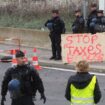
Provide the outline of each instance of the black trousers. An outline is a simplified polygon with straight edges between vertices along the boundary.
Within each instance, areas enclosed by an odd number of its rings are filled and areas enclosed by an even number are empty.
[[[10,105],[35,105],[32,99],[32,96],[23,96],[17,99],[12,99],[12,104]]]
[[[53,34],[49,35],[51,40],[52,54],[53,57],[57,58],[61,58],[61,35],[51,35]]]

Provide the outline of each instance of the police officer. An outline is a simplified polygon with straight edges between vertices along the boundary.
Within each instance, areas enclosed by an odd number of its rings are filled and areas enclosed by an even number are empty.
[[[2,98],[1,99],[1,105],[4,105],[5,97],[7,93],[8,90],[10,93],[11,98],[12,100],[12,104],[10,105],[34,105],[33,98],[33,96],[34,98],[37,90],[38,90],[41,95],[41,99],[43,99],[45,104],[46,100],[46,98],[44,94],[44,89],[43,84],[41,78],[40,79],[38,72],[34,69],[35,68],[27,64],[25,64],[24,58],[25,56],[23,52],[21,51],[17,51],[16,55],[17,65],[18,66],[10,67],[6,72],[4,78],[2,82],[1,93]]]
[[[96,3],[92,3],[90,9],[91,11],[88,17],[87,22],[87,28],[88,32],[93,33],[91,34],[95,34],[94,26],[95,26],[96,19],[97,15],[97,4]]]
[[[95,75],[91,75],[88,71],[89,67],[89,64],[85,61],[79,61],[76,66],[77,72],[76,74],[70,77],[67,84],[65,96],[67,100],[71,102],[71,105],[92,105],[96,104],[100,101],[101,97],[101,94],[99,86],[98,81]]]
[[[65,25],[63,21],[63,20],[60,19],[59,15],[59,11],[57,10],[52,10],[52,18],[51,19],[46,21],[45,26],[50,30],[50,34],[49,35],[51,40],[52,48],[52,58],[51,56],[50,60],[54,59],[57,60],[61,60],[61,34],[64,33],[65,33]]]
[[[81,11],[82,10],[78,9],[76,11],[75,9],[75,14],[76,18],[74,22],[73,21],[72,29],[73,33],[83,33],[84,31],[84,21],[83,17],[81,13]]]
[[[98,32],[105,32],[105,17],[103,13],[103,10],[98,10],[97,13],[96,23],[95,27],[95,31]]]

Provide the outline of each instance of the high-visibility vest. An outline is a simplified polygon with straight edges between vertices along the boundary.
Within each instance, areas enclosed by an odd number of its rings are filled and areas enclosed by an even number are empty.
[[[71,105],[95,105],[94,100],[94,90],[96,82],[96,76],[93,76],[92,80],[91,81],[88,85],[88,86],[83,89],[77,89],[72,83],[70,87],[71,93]]]

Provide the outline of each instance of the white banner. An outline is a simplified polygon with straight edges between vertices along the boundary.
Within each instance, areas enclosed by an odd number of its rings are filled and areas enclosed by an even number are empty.
[[[90,62],[96,61],[101,62],[99,61],[104,61],[105,59],[105,33],[102,34],[102,33],[94,35],[88,34],[66,34],[62,35],[62,58],[64,63],[70,63],[77,62],[81,60],[86,60]]]

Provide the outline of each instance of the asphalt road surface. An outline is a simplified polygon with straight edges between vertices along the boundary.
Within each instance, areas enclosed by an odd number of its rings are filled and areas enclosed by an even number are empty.
[[[73,72],[65,71],[54,70],[50,68],[48,69],[44,69],[41,71],[39,71],[39,73],[43,81],[45,89],[45,93],[47,98],[47,103],[46,101],[45,105],[70,105],[70,103],[66,100],[64,96],[65,92],[65,88],[66,88],[67,81],[70,75],[74,74]],[[97,105],[105,105],[105,76],[103,75],[98,75],[97,77],[98,79],[102,94],[102,98],[99,104]],[[10,65],[11,67],[11,64],[7,63],[0,63],[0,86],[1,86],[1,82],[3,78],[3,76],[6,70]],[[43,103],[40,99],[40,96],[38,92],[37,94],[37,98],[36,96],[37,101],[35,101],[35,105],[43,105]],[[5,105],[10,105],[11,101],[9,97],[9,92],[6,97],[6,100]],[[1,95],[0,98],[1,100]],[[1,90],[1,87],[0,88]]]

